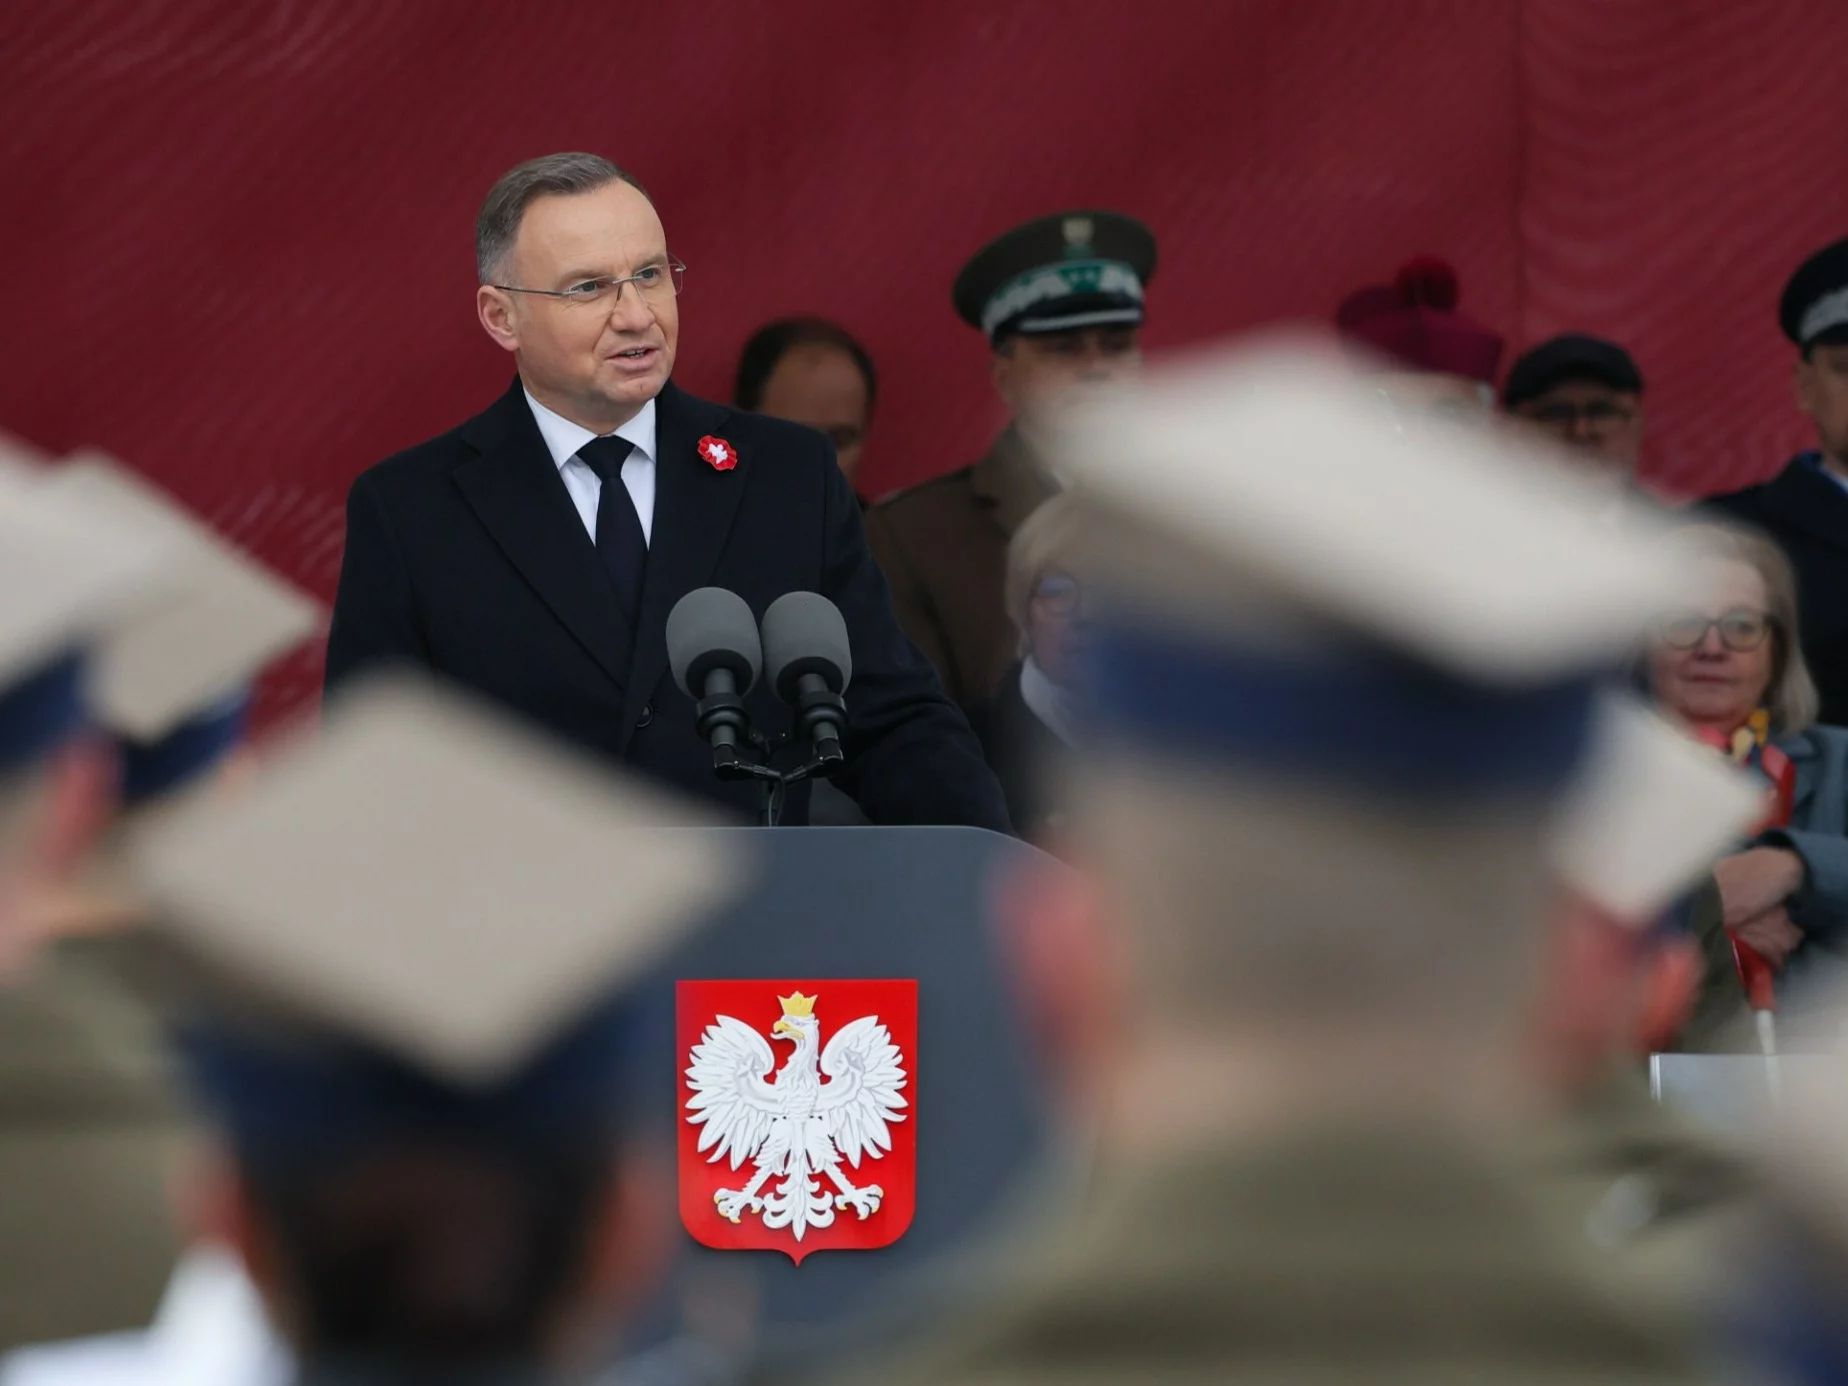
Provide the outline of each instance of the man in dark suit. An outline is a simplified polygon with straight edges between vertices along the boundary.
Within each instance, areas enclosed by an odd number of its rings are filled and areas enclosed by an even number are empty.
[[[1848,239],[1819,250],[1796,271],[1783,292],[1779,315],[1781,328],[1799,351],[1793,379],[1798,405],[1815,424],[1819,448],[1799,454],[1768,482],[1710,500],[1714,509],[1765,531],[1785,550],[1798,575],[1802,649],[1822,695],[1821,721],[1848,724]]]
[[[754,784],[716,781],[689,702],[669,680],[665,617],[682,595],[708,584],[736,590],[758,614],[786,591],[817,590],[839,605],[850,633],[853,661],[846,768],[839,781],[875,822],[1008,826],[1000,792],[966,723],[893,618],[888,591],[868,551],[855,499],[826,439],[811,430],[698,400],[672,385],[681,274],[652,203],[630,176],[594,154],[560,154],[528,162],[507,173],[489,194],[477,224],[478,318],[492,339],[514,355],[520,378],[481,416],[364,472],[349,493],[347,545],[328,642],[328,688],[368,666],[406,660],[474,689],[575,743],[748,813],[757,801]],[[760,686],[746,699],[756,726],[773,731],[790,723],[771,690]],[[805,822],[807,787],[796,787],[784,820]]]

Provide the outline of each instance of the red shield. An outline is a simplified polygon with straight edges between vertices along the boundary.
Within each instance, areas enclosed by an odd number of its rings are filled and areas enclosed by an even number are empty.
[[[679,1199],[683,1224],[698,1242],[717,1249],[776,1249],[798,1262],[817,1250],[869,1250],[891,1244],[909,1227],[915,1207],[917,983],[913,980],[805,980],[681,981],[677,985]]]

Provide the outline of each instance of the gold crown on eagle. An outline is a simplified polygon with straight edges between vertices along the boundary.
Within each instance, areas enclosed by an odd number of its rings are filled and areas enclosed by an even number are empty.
[[[799,990],[787,997],[778,996],[785,1017],[808,1017],[812,1015],[817,996],[804,996]]]

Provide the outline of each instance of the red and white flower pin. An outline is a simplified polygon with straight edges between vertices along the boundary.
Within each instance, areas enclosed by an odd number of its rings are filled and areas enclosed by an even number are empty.
[[[709,435],[701,438],[697,448],[698,454],[717,471],[731,471],[737,464],[738,459],[736,451],[726,440]]]

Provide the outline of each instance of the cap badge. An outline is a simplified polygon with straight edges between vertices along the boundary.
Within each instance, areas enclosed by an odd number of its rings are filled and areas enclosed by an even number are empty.
[[[725,440],[708,435],[701,438],[697,447],[697,451],[700,457],[717,471],[728,471],[734,469],[737,464],[738,456],[734,448]]]
[[[1064,219],[1062,231],[1068,254],[1090,254],[1095,229],[1093,219],[1086,216],[1072,216]]]

